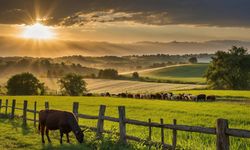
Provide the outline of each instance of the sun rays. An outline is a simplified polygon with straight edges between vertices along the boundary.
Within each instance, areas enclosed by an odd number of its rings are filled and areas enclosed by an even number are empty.
[[[22,34],[21,33],[21,37],[28,39],[45,40],[47,40],[55,38],[55,34],[53,30],[49,27],[39,23],[35,23],[35,24],[27,26],[25,28]]]

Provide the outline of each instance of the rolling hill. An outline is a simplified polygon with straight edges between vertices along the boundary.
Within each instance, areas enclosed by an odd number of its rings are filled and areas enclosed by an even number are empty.
[[[180,55],[187,54],[213,53],[219,50],[225,50],[230,49],[232,45],[239,46],[243,46],[246,48],[250,48],[250,42],[246,41],[230,40],[208,41],[204,42],[180,42],[176,41],[170,42],[153,42],[147,41],[132,43],[115,43],[95,41],[80,41],[60,40],[38,41],[28,39],[17,38],[4,36],[0,36],[0,46],[1,56],[18,56],[41,57],[59,57],[72,55],[95,56],[100,56],[113,55],[117,56],[134,55],[138,55],[147,54],[145,55],[154,54],[169,54],[171,55],[176,54]],[[8,44],[12,42],[14,44]]]
[[[190,64],[186,65],[180,65],[170,66],[162,68],[151,70],[143,71],[139,72],[141,77],[146,77],[161,80],[167,80],[185,82],[190,82],[201,83],[205,83],[205,78],[202,77],[206,70],[208,66],[208,64]]]

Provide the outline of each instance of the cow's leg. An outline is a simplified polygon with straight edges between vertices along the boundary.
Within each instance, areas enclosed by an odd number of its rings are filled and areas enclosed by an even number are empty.
[[[60,128],[60,144],[62,144],[63,132]]]
[[[42,143],[45,143],[44,136],[44,132],[45,126],[43,125],[41,125],[41,133],[42,139]]]
[[[69,133],[66,133],[67,139],[67,143],[70,143],[69,137]]]
[[[49,130],[46,126],[46,135],[49,143],[51,143],[51,141],[49,135]]]

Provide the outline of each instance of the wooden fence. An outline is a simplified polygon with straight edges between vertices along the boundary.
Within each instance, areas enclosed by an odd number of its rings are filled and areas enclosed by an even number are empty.
[[[202,133],[207,134],[216,135],[216,150],[229,150],[230,146],[229,138],[230,136],[244,138],[250,138],[250,130],[234,129],[228,127],[228,120],[224,119],[217,119],[216,124],[216,128],[212,128],[195,126],[182,125],[178,125],[176,120],[174,119],[172,124],[165,124],[163,119],[160,119],[160,123],[152,122],[150,118],[148,121],[140,121],[126,118],[125,107],[120,105],[118,108],[119,118],[109,117],[111,116],[105,116],[106,105],[101,105],[99,111],[99,115],[95,116],[83,114],[78,113],[79,106],[79,102],[73,102],[73,112],[76,116],[78,120],[79,118],[88,119],[92,119],[97,120],[97,127],[91,127],[80,125],[80,127],[87,128],[95,132],[97,137],[97,138],[101,138],[103,133],[112,133],[118,135],[121,143],[127,144],[127,140],[131,140],[141,142],[146,145],[151,146],[159,146],[165,149],[176,149],[177,137],[177,131],[182,131]],[[11,106],[10,107],[7,99],[4,106],[0,98],[0,113],[4,108],[4,114],[8,116],[8,108],[12,108],[11,109],[9,116],[12,120],[15,116],[15,110],[19,110],[23,111],[22,118],[24,126],[27,124],[27,121],[32,121],[36,127],[37,119],[37,113],[40,113],[37,109],[37,102],[34,102],[34,110],[28,109],[28,101],[25,100],[23,104],[23,108],[16,107],[16,100],[12,100]],[[126,125],[129,124],[148,127],[148,137],[146,140],[134,136],[126,135]],[[104,130],[104,120],[115,122],[119,123],[119,132],[115,132],[107,130]],[[156,142],[152,141],[152,128],[161,128],[161,142]],[[164,138],[164,129],[168,129],[172,130],[172,144],[166,144]],[[33,118],[27,118],[27,112],[33,113]],[[49,103],[45,101],[45,109],[49,109]]]

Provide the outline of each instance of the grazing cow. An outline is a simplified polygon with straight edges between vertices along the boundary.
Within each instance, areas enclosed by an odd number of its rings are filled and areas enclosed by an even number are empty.
[[[183,93],[184,94],[179,94],[179,100],[185,100],[185,94]]]
[[[150,99],[157,99],[157,98],[156,94],[150,94]]]
[[[213,95],[208,95],[207,97],[207,101],[215,101],[216,99],[217,98]]]
[[[134,94],[134,98],[136,99],[140,99],[140,94]]]
[[[127,98],[133,98],[133,94],[127,94]]]
[[[91,93],[87,93],[86,96],[93,96],[93,94]]]
[[[195,101],[197,101],[197,96],[195,95],[190,95],[190,100]]]
[[[166,99],[171,100],[172,99],[173,93],[167,93],[166,95]]]
[[[206,95],[204,94],[199,94],[197,97],[197,101],[206,101]]]
[[[196,96],[194,96],[191,94],[185,94],[185,100],[191,101],[192,100],[196,98]]]
[[[127,94],[125,93],[120,93],[119,92],[118,97],[126,98],[127,96]]]
[[[166,100],[168,99],[168,93],[164,93],[163,95],[163,99]]]
[[[111,97],[111,94],[108,92],[106,92],[105,95],[107,97]]]
[[[155,93],[155,98],[158,99],[162,99],[162,94],[158,93],[156,95]]]
[[[171,98],[171,100],[180,100],[180,95],[172,95]]]
[[[49,130],[60,130],[60,142],[62,145],[62,140],[63,134],[66,134],[67,138],[67,142],[69,143],[69,132],[73,131],[74,134],[79,143],[83,143],[84,134],[82,132],[77,122],[76,118],[73,113],[68,112],[64,111],[54,110],[41,110],[39,113],[39,130],[41,133],[42,139],[42,143],[45,143],[44,136],[44,130],[46,133],[46,137],[47,135],[48,142],[52,142],[51,141],[49,137]]]

